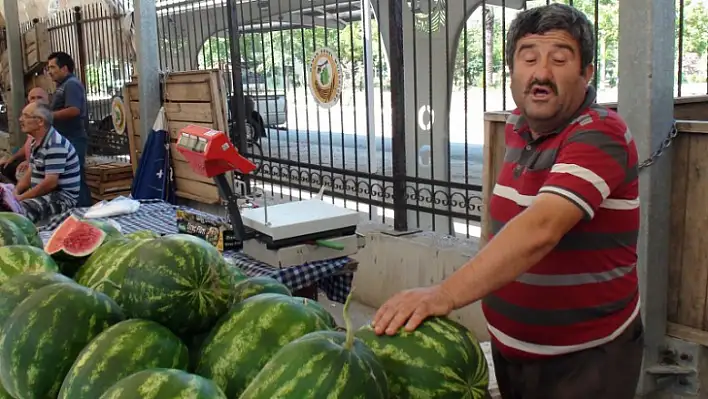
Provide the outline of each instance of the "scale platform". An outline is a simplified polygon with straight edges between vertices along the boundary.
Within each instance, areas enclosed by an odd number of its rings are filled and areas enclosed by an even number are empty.
[[[365,246],[365,238],[360,234],[351,235],[327,239],[328,243],[334,243],[341,246],[341,249],[337,249],[309,244],[303,244],[288,246],[277,249],[269,249],[265,243],[258,239],[249,239],[243,242],[243,252],[247,255],[259,261],[278,268],[286,268],[312,262],[321,261],[355,255],[359,250]]]
[[[257,208],[242,210],[241,215],[244,226],[257,231],[257,239],[266,244],[267,249],[277,249],[320,239],[326,239],[330,240],[337,237],[352,236],[356,235],[356,227],[360,220],[358,212],[337,206],[318,199],[310,199]]]

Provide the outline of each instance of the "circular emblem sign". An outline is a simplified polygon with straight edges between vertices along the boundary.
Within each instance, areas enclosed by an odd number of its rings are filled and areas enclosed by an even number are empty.
[[[338,59],[336,55],[331,49],[325,48],[321,48],[314,53],[311,63],[310,80],[310,90],[314,98],[321,107],[326,108],[330,108],[337,104],[341,95],[341,84],[342,70]]]
[[[111,115],[114,128],[117,134],[124,134],[126,129],[125,108],[123,100],[119,97],[114,97],[112,101],[111,110]]]

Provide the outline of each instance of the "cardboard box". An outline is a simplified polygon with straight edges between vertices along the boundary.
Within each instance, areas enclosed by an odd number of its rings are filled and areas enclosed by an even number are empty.
[[[192,235],[204,239],[213,245],[221,252],[226,251],[236,250],[241,247],[241,243],[235,239],[233,230],[230,224],[225,222],[219,217],[194,210],[177,209],[176,213],[177,219],[177,225],[179,233]]]

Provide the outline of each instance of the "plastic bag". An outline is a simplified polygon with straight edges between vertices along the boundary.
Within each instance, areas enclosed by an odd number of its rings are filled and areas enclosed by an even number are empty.
[[[89,208],[84,215],[85,218],[103,218],[133,213],[137,212],[140,206],[140,202],[124,196],[121,196],[109,201],[102,201]]]

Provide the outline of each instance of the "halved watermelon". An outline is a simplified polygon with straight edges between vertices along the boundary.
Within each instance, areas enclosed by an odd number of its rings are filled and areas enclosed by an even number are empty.
[[[104,241],[107,235],[106,232],[92,223],[84,222],[72,215],[67,218],[54,232],[45,246],[45,251],[50,255],[66,255],[71,258],[81,258],[86,257],[93,253]]]

